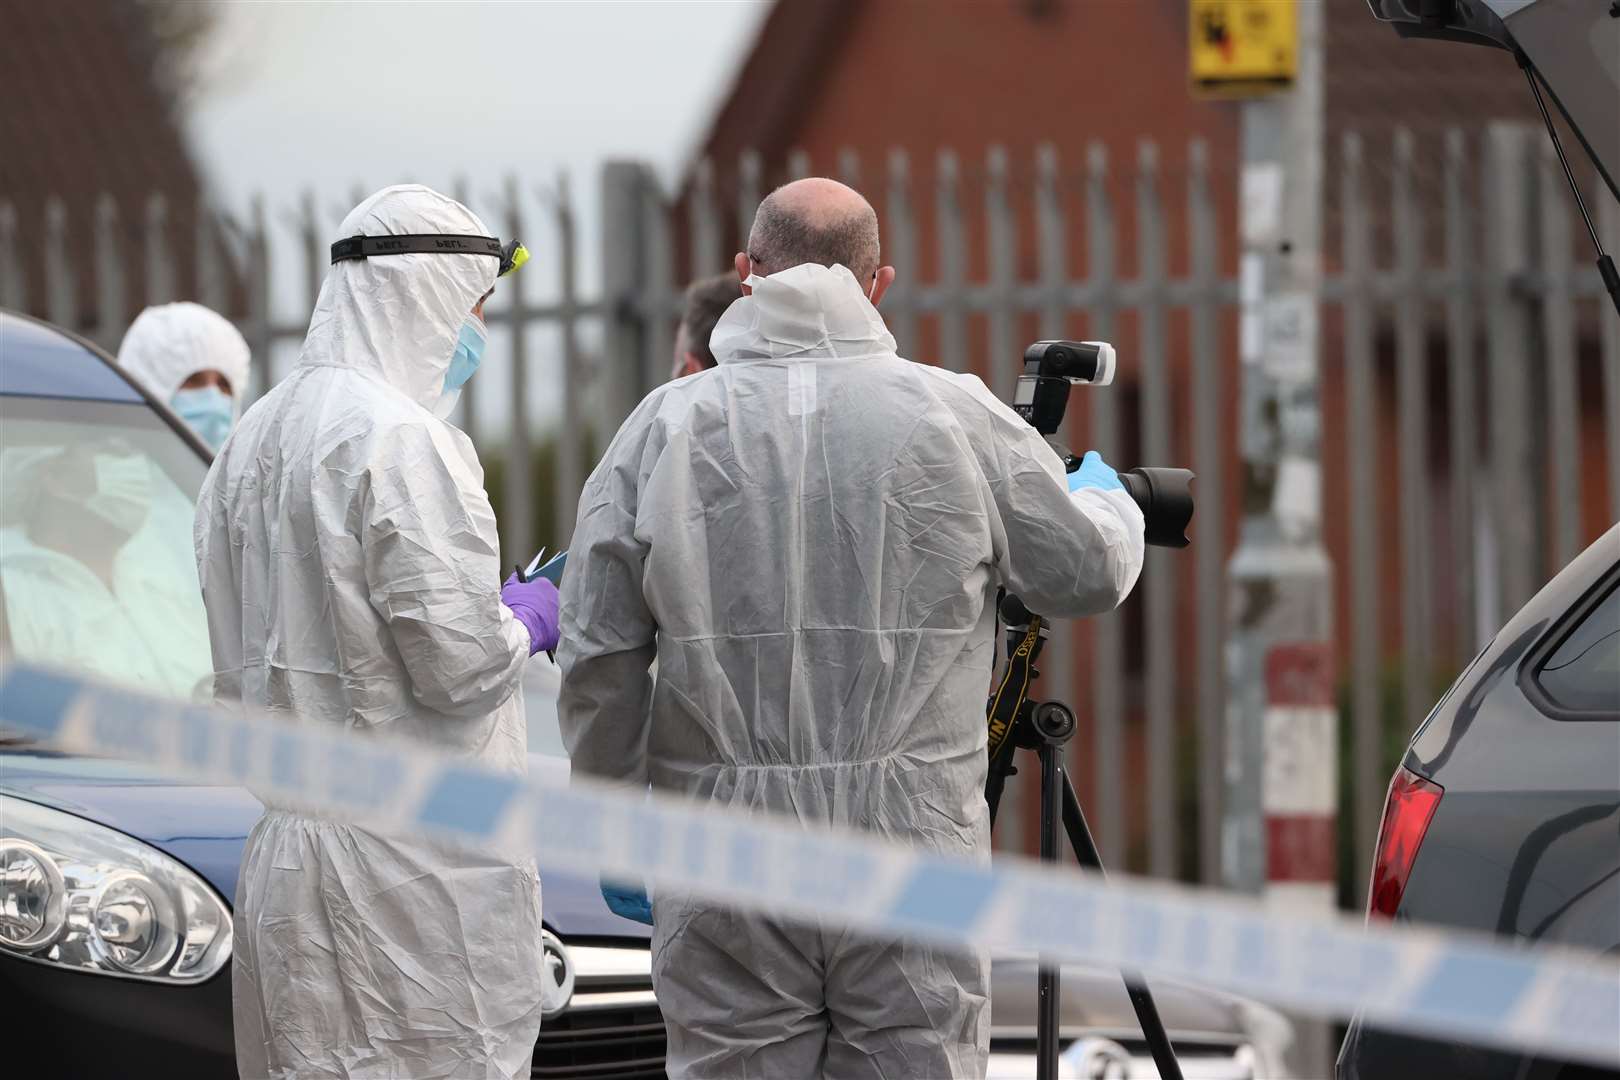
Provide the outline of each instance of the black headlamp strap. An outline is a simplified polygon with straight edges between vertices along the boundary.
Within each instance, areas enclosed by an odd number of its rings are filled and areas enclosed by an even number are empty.
[[[370,236],[358,235],[339,240],[331,245],[331,260],[333,264],[344,260],[363,259],[377,256],[411,254],[467,254],[492,256],[505,263],[507,258],[498,239],[486,236],[443,234],[400,234]]]

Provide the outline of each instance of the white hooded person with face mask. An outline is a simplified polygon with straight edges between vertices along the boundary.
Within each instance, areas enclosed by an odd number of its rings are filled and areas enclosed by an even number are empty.
[[[496,525],[471,441],[440,417],[478,363],[486,333],[478,314],[504,260],[499,245],[466,207],[423,186],[399,186],[376,193],[347,215],[295,371],[248,411],[209,472],[199,499],[194,539],[213,651],[215,696],[297,723],[333,725],[354,735],[413,739],[512,773],[526,767],[526,727],[518,682],[528,657],[556,645],[555,590],[546,583],[510,583],[500,592]],[[415,1080],[526,1077],[541,1018],[540,894],[532,855],[467,849],[317,820],[272,802],[247,839],[236,897],[233,993],[238,1067],[243,1078],[411,1077]]]
[[[761,204],[738,268],[748,294],[731,304],[709,340],[718,366],[656,388],[625,422],[584,488],[563,586],[560,722],[575,772],[609,781],[663,789],[723,806],[872,831],[953,855],[989,859],[985,698],[993,666],[996,589],[1003,584],[1045,615],[1074,616],[1111,610],[1131,590],[1143,561],[1144,517],[1099,458],[1091,485],[1072,492],[1057,453],[977,378],[903,360],[874,307],[896,272],[880,265],[876,215],[854,190],[815,178],[782,187]],[[973,951],[871,937],[727,909],[676,889],[652,888],[654,983],[668,1032],[670,1078],[982,1078],[989,1054],[988,957]]]
[[[240,414],[242,398],[247,389],[251,354],[247,341],[230,321],[200,303],[179,302],[148,307],[139,314],[124,336],[116,360],[152,397],[173,409],[212,450],[218,450]]]

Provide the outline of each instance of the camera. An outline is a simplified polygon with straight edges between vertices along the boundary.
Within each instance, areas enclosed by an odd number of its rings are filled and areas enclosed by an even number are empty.
[[[1041,434],[1051,437],[1062,423],[1071,385],[1105,386],[1112,382],[1116,368],[1116,353],[1111,343],[1052,340],[1035,342],[1025,350],[1023,370],[1018,379],[1012,404],[1015,411]],[[1122,485],[1143,512],[1146,523],[1146,542],[1150,545],[1179,548],[1189,545],[1186,529],[1195,510],[1191,487],[1194,473],[1187,469],[1141,467],[1118,473]],[[1064,455],[1065,467],[1071,472],[1078,468],[1081,459],[1070,453]]]

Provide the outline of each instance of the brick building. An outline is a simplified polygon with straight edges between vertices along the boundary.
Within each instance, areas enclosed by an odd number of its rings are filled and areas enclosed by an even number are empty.
[[[182,132],[176,92],[164,74],[177,57],[163,51],[148,9],[130,0],[78,0],[71,4],[0,0],[0,171],[0,220],[9,215],[20,258],[16,268],[0,267],[0,297],[39,317],[55,317],[115,348],[118,334],[151,294],[143,250],[149,232],[149,201],[160,196],[164,208],[161,231],[173,251],[188,256],[195,247],[203,184]],[[94,270],[99,260],[82,254],[107,238],[117,246],[123,271],[123,317],[110,328],[97,325],[100,283]],[[50,288],[45,252],[49,206],[61,207],[67,288]],[[178,279],[158,286],[173,300],[201,292],[192,259],[180,258]],[[105,198],[114,212],[110,220],[97,216]]]

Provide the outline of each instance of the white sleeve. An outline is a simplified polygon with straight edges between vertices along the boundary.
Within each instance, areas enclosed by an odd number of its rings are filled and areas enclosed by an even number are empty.
[[[364,566],[371,604],[384,621],[408,673],[413,698],[426,707],[457,717],[490,713],[517,689],[529,651],[528,632],[499,599],[500,568],[493,514],[479,476],[472,476],[451,445],[442,445],[437,433],[424,427],[406,426],[388,434],[378,463],[369,467],[362,523]]]
[[[638,417],[630,418],[584,486],[561,590],[561,640],[556,657],[563,674],[557,709],[561,732],[574,773],[638,785],[646,784],[646,751],[652,689],[650,668],[656,656],[656,626],[643,594],[643,572],[648,549],[636,536],[638,489],[637,463],[642,440],[630,432]]]
[[[1032,610],[1051,617],[1073,617],[1105,612],[1118,606],[1134,587],[1145,558],[1145,521],[1140,509],[1125,491],[1084,488],[1070,494],[1062,463],[1045,439],[996,397],[976,377],[957,377],[950,380],[967,395],[953,395],[985,474],[998,517],[998,558],[1003,584]]]

